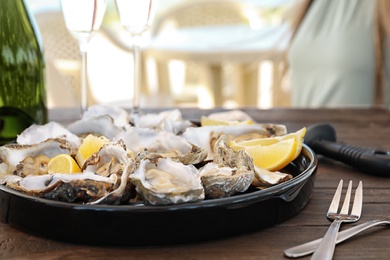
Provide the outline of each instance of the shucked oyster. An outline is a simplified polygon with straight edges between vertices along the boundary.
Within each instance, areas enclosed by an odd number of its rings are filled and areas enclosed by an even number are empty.
[[[73,174],[62,174],[58,173],[39,175],[30,175],[23,178],[19,176],[14,178],[6,177],[0,179],[2,183],[16,190],[32,195],[50,199],[71,202],[78,202],[95,204],[99,203],[112,204],[119,204],[129,199],[131,184],[129,179],[129,175],[133,170],[135,166],[134,161],[128,154],[122,142],[116,143],[109,143],[105,145],[95,154],[88,159],[85,165],[86,169],[81,173]]]
[[[68,125],[67,129],[71,132],[79,136],[93,134],[100,136],[104,136],[109,139],[112,140],[119,134],[123,131],[121,128],[115,125],[114,121],[112,117],[108,115],[101,115],[99,116],[93,116],[86,118],[81,119],[69,125]]]
[[[109,177],[104,177],[91,172],[84,172],[77,174],[60,174],[32,175],[20,179],[7,182],[8,187],[21,191],[27,194],[55,200],[70,202],[89,202],[105,196],[114,188],[117,182],[117,176],[113,175]]]
[[[30,145],[10,144],[0,147],[0,167],[1,171],[0,174],[12,174],[16,171],[17,167],[25,158],[29,157],[34,158],[40,155],[44,155],[49,158],[51,158],[59,154],[74,154],[75,152],[69,142],[65,140],[61,139],[49,139],[45,141],[37,144]]]
[[[206,164],[202,169],[200,173],[206,196],[210,198],[218,198],[230,196],[236,193],[245,192],[251,184],[254,178],[253,163],[253,159],[244,150],[236,151],[232,149],[228,146],[228,142],[226,136],[221,136],[215,144],[214,162]]]
[[[244,112],[240,110],[228,110],[230,111],[217,112],[209,114],[208,117],[217,120],[224,120],[241,122],[244,121],[254,121],[249,115]]]
[[[165,205],[174,204],[204,200],[204,190],[200,180],[199,171],[192,165],[185,165],[179,162],[175,162],[169,158],[153,157],[155,158],[147,158],[139,160],[139,165],[133,174],[130,175],[131,180],[135,185],[137,191],[145,201],[146,203],[154,205]]]
[[[189,120],[183,120],[180,110],[176,109],[173,110],[165,111],[155,114],[144,114],[139,116],[138,118],[134,119],[134,124],[136,127],[147,128],[153,129],[159,131],[164,131],[176,134],[180,134],[184,132],[186,128],[187,128],[193,125]]]
[[[54,138],[64,139],[69,142],[72,146],[72,148],[76,150],[80,145],[80,140],[78,136],[72,133],[59,123],[54,122],[50,122],[44,125],[38,125],[34,124],[26,129],[17,137],[16,141],[18,144],[27,145],[36,144],[44,141],[48,139],[56,139]]]
[[[146,150],[151,153],[157,153],[165,157],[168,157],[186,164],[196,164],[202,162],[207,157],[207,153],[205,150],[195,146],[182,137],[169,132],[162,131],[158,131],[151,129],[135,127],[131,127],[125,132],[115,138],[123,140],[127,148],[132,151],[134,155],[138,154],[141,151]]]
[[[114,124],[120,128],[125,128],[129,126],[130,116],[124,108],[109,106],[97,105],[93,105],[88,107],[87,111],[84,112],[83,115],[82,119],[85,120],[87,119],[104,115],[109,115],[113,120]]]
[[[90,157],[84,162],[82,170],[92,171],[96,173],[101,173],[101,175],[109,176],[111,174],[116,173],[112,171],[115,168],[123,170],[125,167],[127,165],[133,161],[126,149],[126,148],[122,140],[115,143],[111,142],[104,145],[98,152],[94,154]]]
[[[237,125],[227,126],[223,125],[219,126],[191,127],[184,132],[182,136],[190,142],[195,145],[204,149],[208,152],[208,160],[213,158],[214,153],[213,149],[215,142],[220,135],[226,135],[232,138],[241,138],[241,140],[249,139],[248,135],[252,137],[254,134],[258,138],[265,138],[267,137],[283,135],[287,133],[286,127],[284,125],[262,124],[252,124],[248,125]]]
[[[116,175],[118,179],[117,186],[108,194],[91,203],[92,204],[104,203],[107,204],[119,204],[123,202],[128,201],[131,195],[131,185],[129,177],[130,173],[132,173],[135,167],[135,163],[128,153],[125,146],[121,140],[116,143],[110,143],[105,145],[96,153],[89,158],[84,164],[86,171],[92,171],[99,175],[108,177],[111,176]]]
[[[278,171],[271,171],[257,167],[255,167],[255,177],[252,184],[253,185],[260,189],[263,189],[280,183],[284,182],[293,178],[292,174],[288,174]]]

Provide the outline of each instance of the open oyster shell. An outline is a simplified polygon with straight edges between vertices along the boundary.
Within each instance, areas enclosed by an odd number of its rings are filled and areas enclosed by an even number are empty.
[[[252,124],[248,125],[240,125],[224,126],[226,125],[216,126],[192,127],[189,128],[181,135],[193,144],[206,150],[208,154],[207,160],[212,160],[214,155],[214,150],[213,152],[214,145],[219,136],[224,135],[228,136],[230,138],[242,138],[243,141],[249,138],[253,138],[253,134],[258,138],[263,138],[275,136],[283,135],[287,133],[286,127],[284,125],[264,124]]]
[[[118,177],[117,187],[104,196],[95,201],[91,202],[91,204],[120,204],[129,200],[131,197],[132,186],[130,182],[129,175],[134,171],[135,165],[135,161],[130,156],[122,140],[115,143],[110,143],[105,145],[96,153],[86,160],[83,167],[86,171],[93,171],[98,175],[110,177],[114,175]]]
[[[206,164],[201,170],[200,173],[206,196],[210,198],[218,198],[230,196],[240,192],[245,192],[251,184],[254,178],[253,163],[253,159],[244,150],[236,151],[230,148],[226,136],[221,136],[215,144],[214,162]]]
[[[169,158],[156,157],[152,158],[144,158],[139,161],[139,165],[133,174],[130,175],[131,182],[135,184],[137,191],[145,201],[147,203],[153,205],[165,205],[174,204],[204,200],[204,190],[200,178],[199,171],[192,165],[185,165],[179,162],[176,162]]]
[[[195,146],[182,137],[169,132],[161,131],[157,131],[152,129],[135,127],[131,127],[125,132],[115,138],[123,140],[127,148],[132,151],[135,156],[140,152],[146,150],[151,153],[157,153],[164,157],[168,157],[186,164],[196,164],[204,161],[207,156],[207,151],[196,146]]]
[[[18,190],[27,194],[60,201],[73,202],[88,202],[106,196],[115,186],[117,182],[117,176],[113,175],[110,177],[104,177],[91,172],[83,172],[85,173],[73,174],[60,174],[32,175],[20,179],[7,182],[7,186],[16,190]]]
[[[85,136],[89,134],[94,134],[100,136],[104,136],[109,139],[112,140],[124,130],[117,126],[114,122],[113,118],[108,115],[100,115],[98,116],[94,116],[83,118],[79,120],[74,122],[67,126],[67,129],[74,134],[80,136]]]
[[[26,129],[17,137],[16,142],[19,144],[27,145],[36,144],[44,141],[48,139],[57,139],[55,138],[63,139],[69,142],[72,146],[72,148],[76,150],[80,145],[80,138],[76,135],[71,132],[62,125],[56,122],[51,121],[44,125],[40,125],[34,124]]]
[[[159,131],[163,131],[172,133],[176,134],[180,134],[184,132],[187,128],[193,125],[189,120],[183,120],[180,110],[176,109],[170,110],[154,114],[151,113],[147,114],[140,115],[138,118],[134,119],[134,125],[137,127],[153,129]]]
[[[113,120],[114,124],[120,128],[125,128],[129,126],[130,116],[128,112],[124,109],[120,107],[107,106],[99,105],[93,105],[88,107],[87,111],[84,112],[82,118],[84,120],[104,115],[109,115]]]
[[[83,172],[85,173],[71,174],[63,174],[59,173],[53,174],[49,174],[37,176],[28,176],[24,178],[20,178],[19,181],[14,181],[9,185],[28,194],[35,194],[44,193],[48,191],[53,189],[60,182],[69,182],[77,180],[90,180],[101,181],[109,183],[113,185],[117,180],[115,175],[110,178],[108,178],[97,175],[92,172]]]
[[[293,178],[292,174],[288,174],[278,171],[271,171],[257,167],[255,167],[255,177],[253,181],[252,185],[258,187],[256,188],[262,189],[278,184],[284,182]]]
[[[208,117],[217,120],[221,120],[236,121],[240,122],[241,121],[253,121],[253,119],[246,113],[240,110],[228,110],[230,111],[225,111],[212,113],[208,115]]]
[[[0,175],[11,174],[15,173],[18,166],[20,164],[28,157],[34,158],[41,155],[51,158],[59,154],[75,154],[71,144],[65,140],[61,139],[48,139],[40,143],[29,145],[14,144],[10,144],[6,145],[0,147]]]

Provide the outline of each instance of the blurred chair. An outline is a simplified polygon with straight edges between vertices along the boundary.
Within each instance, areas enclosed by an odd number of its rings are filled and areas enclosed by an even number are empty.
[[[158,15],[152,30],[151,35],[152,39],[163,34],[177,29],[213,26],[241,25],[250,26],[249,21],[247,16],[248,6],[239,1],[229,0],[198,0],[194,1],[188,1],[166,11],[168,12]],[[182,84],[204,85],[211,97],[212,106],[222,106],[224,101],[223,96],[224,75],[223,71],[225,63],[216,63],[195,61],[185,57],[179,60],[185,62],[185,80]],[[172,89],[172,77],[170,77],[170,70],[169,65],[172,60],[171,52],[167,51],[164,56],[164,51],[159,50],[158,58],[155,54],[153,45],[144,49],[144,56],[154,58],[156,63],[159,92],[167,95],[174,92]],[[179,102],[184,93],[177,93],[175,100]],[[227,39],[230,36],[226,35]]]

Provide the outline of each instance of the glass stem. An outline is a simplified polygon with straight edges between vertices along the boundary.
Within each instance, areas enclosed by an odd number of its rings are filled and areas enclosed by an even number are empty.
[[[80,42],[81,63],[81,79],[80,92],[81,112],[84,113],[88,108],[88,82],[87,61],[88,43],[88,39],[82,39]]]
[[[134,76],[133,107],[133,113],[138,114],[140,111],[140,100],[141,80],[141,56],[140,41],[141,35],[139,34],[135,34],[137,35],[133,35],[133,46],[134,66]]]

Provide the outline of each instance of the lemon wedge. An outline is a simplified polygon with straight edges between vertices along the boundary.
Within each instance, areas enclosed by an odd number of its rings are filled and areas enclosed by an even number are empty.
[[[107,137],[101,136],[100,137],[90,134],[84,138],[77,152],[75,157],[77,162],[80,166],[82,166],[86,159],[90,157],[93,154],[99,151],[102,146],[108,143],[109,143],[109,139],[105,138]]]
[[[296,132],[280,136],[268,138],[262,138],[254,139],[246,141],[239,142],[231,141],[230,145],[233,149],[238,150],[244,149],[251,155],[254,160],[254,164],[258,167],[272,171],[276,171],[281,169],[287,165],[296,158],[298,157],[302,149],[303,144],[303,140],[306,133],[306,128],[302,128]]]
[[[58,173],[77,173],[81,172],[81,170],[79,166],[76,162],[70,155],[66,154],[60,154],[50,159],[48,163],[48,172],[49,174]]]
[[[209,126],[228,125],[241,125],[254,124],[254,122],[250,120],[240,121],[218,120],[206,116],[202,116],[200,122],[201,126]]]

